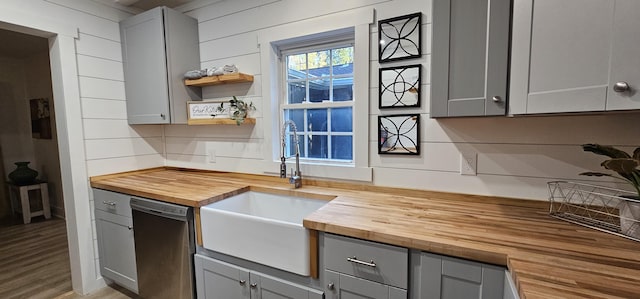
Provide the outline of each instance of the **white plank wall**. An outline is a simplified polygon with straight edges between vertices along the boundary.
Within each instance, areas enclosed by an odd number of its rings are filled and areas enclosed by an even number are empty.
[[[260,33],[280,25],[297,26],[309,19],[320,20],[328,16],[345,17],[350,12],[363,8],[374,9],[376,20],[417,12],[423,12],[423,56],[417,59],[382,65],[378,64],[377,24],[370,25],[369,125],[368,151],[354,154],[368,156],[369,165],[373,170],[373,184],[380,185],[544,200],[547,196],[546,181],[558,179],[585,179],[576,174],[586,170],[599,170],[600,157],[581,151],[579,144],[593,142],[623,146],[627,149],[640,145],[640,117],[636,114],[620,114],[513,118],[503,117],[429,120],[431,2],[422,0],[368,0],[350,1],[334,0],[322,1],[300,0],[246,0],[220,1],[207,5],[185,5],[179,9],[199,20],[201,63],[202,68],[235,63],[241,71],[256,75],[253,83],[203,88],[203,96],[208,99],[227,99],[234,95],[255,103],[257,123],[251,126],[128,125],[126,119],[125,94],[118,22],[132,14],[93,1],[79,0],[3,0],[0,6],[24,11],[79,28],[79,37],[76,42],[78,73],[85,143],[87,170],[89,176],[168,165],[173,166],[261,174],[278,170],[265,168],[264,152],[271,149],[272,140],[264,139],[271,126],[262,121],[270,118],[262,108],[275,99],[262,97],[267,70],[263,70],[260,51]],[[415,63],[423,64],[421,108],[379,111],[378,106],[378,68]],[[421,113],[421,156],[377,155],[377,117],[382,114]],[[478,152],[477,176],[460,176],[460,152]],[[95,258],[96,279],[99,275],[96,249]]]
[[[640,117],[634,114],[528,117],[516,118],[500,117],[433,120],[429,118],[431,23],[431,1],[408,0],[326,1],[320,4],[316,1],[271,0],[255,1],[221,1],[186,13],[198,19],[201,43],[201,64],[203,68],[234,63],[242,71],[256,75],[256,81],[249,87],[206,87],[203,96],[209,99],[227,98],[233,95],[246,96],[256,104],[275,99],[261,99],[261,79],[262,73],[258,42],[261,30],[284,24],[294,25],[305,19],[321,17],[363,7],[375,8],[377,20],[422,11],[423,56],[418,59],[380,65],[378,61],[377,24],[371,26],[370,52],[371,56],[370,73],[369,153],[355,153],[369,155],[369,164],[374,170],[374,185],[403,187],[543,200],[547,198],[546,181],[559,179],[586,180],[576,174],[588,170],[598,170],[601,158],[589,153],[583,153],[579,145],[583,143],[601,143],[632,147],[640,144],[640,134],[631,129],[640,126]],[[265,173],[259,166],[260,151],[270,148],[271,140],[264,140],[262,130],[269,128],[259,121],[254,127],[240,128],[213,126],[204,127],[165,126],[167,165],[250,173]],[[386,110],[378,110],[378,68],[415,63],[423,64],[421,108]],[[421,156],[377,155],[377,116],[397,113],[421,113]],[[469,151],[478,153],[477,176],[460,176],[460,153]],[[212,149],[215,157],[213,163],[208,155]]]
[[[158,126],[128,126],[126,117],[125,95],[120,38],[118,22],[131,14],[91,1],[67,0],[4,0],[1,5],[35,14],[41,14],[45,18],[52,18],[79,28],[79,37],[76,41],[76,47],[79,82],[85,138],[86,161],[89,176],[160,166],[164,165],[162,127]],[[94,240],[95,279],[100,276],[95,234],[95,218],[91,209]],[[89,195],[91,207],[93,208],[92,196]],[[87,198],[84,196],[76,196],[76,198]]]

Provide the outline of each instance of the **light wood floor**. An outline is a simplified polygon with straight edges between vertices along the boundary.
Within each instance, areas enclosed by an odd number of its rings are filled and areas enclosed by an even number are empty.
[[[65,220],[55,219],[37,222],[35,218],[33,223],[26,225],[20,224],[0,227],[0,298],[59,299],[94,298],[102,298],[119,299],[134,298],[132,294],[123,289],[107,287],[97,291],[87,296],[79,296],[72,291]]]

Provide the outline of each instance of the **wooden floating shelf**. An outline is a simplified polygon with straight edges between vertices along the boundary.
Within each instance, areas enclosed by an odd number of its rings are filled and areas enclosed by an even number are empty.
[[[237,125],[236,121],[230,118],[213,118],[211,119],[189,119],[187,123],[189,125]],[[241,125],[249,124],[252,125],[256,123],[256,119],[254,118],[245,118],[243,123]]]
[[[222,84],[239,83],[253,82],[255,76],[251,75],[242,73],[235,73],[233,74],[229,74],[214,76],[203,77],[199,79],[195,79],[193,80],[187,79],[184,81],[186,86],[206,86]]]

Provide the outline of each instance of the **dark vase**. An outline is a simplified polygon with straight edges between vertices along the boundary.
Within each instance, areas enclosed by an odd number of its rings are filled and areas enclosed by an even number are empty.
[[[26,185],[34,182],[38,175],[37,171],[29,168],[28,165],[31,162],[15,162],[14,164],[18,167],[8,175],[9,179],[16,185]]]

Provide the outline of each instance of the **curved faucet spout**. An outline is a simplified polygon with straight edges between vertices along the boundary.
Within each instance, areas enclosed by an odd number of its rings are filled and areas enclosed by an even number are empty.
[[[282,147],[280,161],[281,159],[280,170],[280,177],[282,178],[286,177],[286,130],[288,126],[293,132],[293,135],[295,144],[295,148],[296,168],[295,173],[293,173],[290,179],[290,183],[294,184],[295,188],[301,187],[301,180],[302,174],[300,170],[299,159],[300,158],[299,141],[297,132],[297,128],[295,122],[291,120],[286,120],[283,125],[282,129],[281,140]]]

